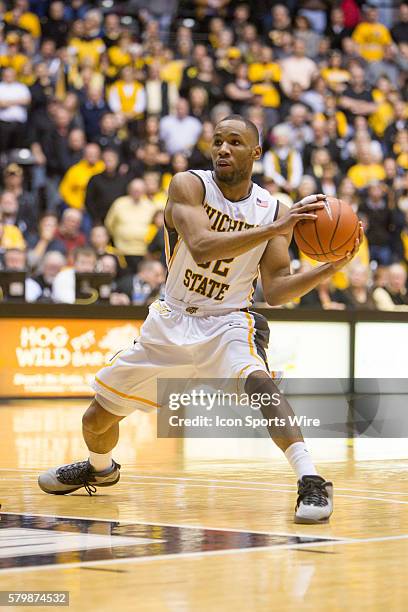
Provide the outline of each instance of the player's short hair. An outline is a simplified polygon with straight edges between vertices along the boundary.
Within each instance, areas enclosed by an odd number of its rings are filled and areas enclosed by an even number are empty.
[[[251,133],[254,137],[257,143],[260,144],[260,135],[258,129],[254,123],[250,120],[243,116],[238,114],[230,114],[219,121],[218,124],[222,123],[230,120],[239,121],[245,124],[246,128],[250,130]]]

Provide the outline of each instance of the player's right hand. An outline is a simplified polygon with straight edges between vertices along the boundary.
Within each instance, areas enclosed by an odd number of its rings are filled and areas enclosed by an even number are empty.
[[[314,195],[307,196],[292,206],[287,213],[279,217],[272,225],[278,235],[291,235],[294,227],[299,221],[311,221],[317,219],[317,215],[313,212],[324,207],[326,205],[322,202],[327,197],[323,194],[312,194]]]
[[[335,272],[340,269],[351,261],[357,253],[363,241],[364,235],[363,227],[361,221],[359,221],[359,234],[355,241],[353,249],[349,252],[341,259],[331,263],[331,269]]]

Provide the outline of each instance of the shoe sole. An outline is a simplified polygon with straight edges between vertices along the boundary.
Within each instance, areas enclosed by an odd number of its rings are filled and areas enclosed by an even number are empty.
[[[55,491],[49,490],[42,486],[38,479],[38,484],[40,489],[44,492],[48,494],[59,495],[65,495],[71,493],[80,489],[84,487],[84,485],[81,485],[72,489],[63,491]],[[108,483],[102,483],[95,485],[97,484],[89,483],[97,487],[108,487],[117,484],[120,479],[120,474],[118,474],[118,476],[116,480]]]
[[[294,523],[299,524],[306,524],[310,525],[321,524],[325,524],[329,522],[329,517],[322,519],[318,520],[303,518],[294,516]]]

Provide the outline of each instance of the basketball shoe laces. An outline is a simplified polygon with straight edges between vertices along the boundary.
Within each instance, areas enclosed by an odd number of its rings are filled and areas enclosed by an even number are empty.
[[[313,505],[323,507],[327,505],[328,501],[328,494],[326,490],[327,483],[323,481],[307,480],[305,483],[301,482],[299,487],[298,506],[302,501],[304,505]]]
[[[92,480],[93,470],[88,460],[82,462],[78,462],[61,467],[58,471],[57,476],[61,483],[71,485],[82,484],[89,495],[96,493],[97,489],[94,485],[90,483],[90,478]]]

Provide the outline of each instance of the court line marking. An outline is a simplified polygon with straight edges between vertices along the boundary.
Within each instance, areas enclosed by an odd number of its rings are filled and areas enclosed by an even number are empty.
[[[306,547],[313,548],[331,546],[388,541],[408,539],[408,534],[404,534],[399,536],[389,536],[361,539],[347,539],[332,541],[319,542],[314,544],[308,543],[258,547],[239,549],[232,549],[217,551],[204,551],[184,553],[141,557],[132,558],[94,561],[69,563],[57,565],[48,565],[14,568],[7,568],[0,570],[0,575],[14,573],[20,573],[30,571],[55,570],[62,569],[74,569],[88,566],[103,565],[114,565],[128,563],[134,563],[149,562],[159,560],[188,559],[191,558],[237,554],[244,554],[258,552],[275,552],[278,550],[301,550]]]
[[[273,493],[277,492],[288,493],[294,492],[293,485],[282,485],[290,488],[271,488],[251,487],[229,486],[209,484],[193,484],[187,481],[183,486],[193,488],[208,488],[226,490],[239,490],[248,492],[253,491]],[[343,489],[336,489],[336,499],[337,498],[356,499],[370,501],[376,501],[393,504],[408,505],[408,500],[401,500],[378,497],[374,497],[355,495],[337,493],[337,491]],[[183,483],[173,482],[133,482],[140,477],[130,475],[121,479],[122,484],[131,484],[143,486],[147,485],[151,486],[166,487],[183,485]],[[23,482],[23,479],[4,478],[0,478],[0,482],[4,481]],[[127,479],[131,479],[131,483],[125,480]],[[381,491],[382,495],[388,491]]]
[[[287,487],[291,490],[296,490],[296,485],[288,483],[274,483],[258,481],[245,480],[223,479],[202,478],[162,476],[150,475],[152,476],[140,475],[134,476],[130,475],[126,475],[121,478],[122,483],[126,478],[139,479],[175,480],[180,481],[191,481],[203,483],[226,483],[239,484],[262,485],[266,487],[271,487],[271,489],[278,487]],[[399,496],[408,496],[408,492],[401,492],[391,491],[384,489],[358,489],[339,487],[336,486],[336,491],[362,492],[383,494]],[[39,470],[35,468],[0,468],[0,472],[4,471],[17,472],[33,471],[37,474]],[[0,480],[12,480],[0,477]],[[13,479],[16,481],[22,481],[21,477],[20,479]],[[248,486],[248,490],[252,489]]]
[[[252,491],[259,491],[271,493],[272,492],[280,492],[289,493],[293,492],[293,489],[283,489],[273,488],[275,489],[256,487],[251,487],[229,486],[205,484],[200,484],[184,483],[184,487],[208,488],[228,490],[229,489],[233,490]],[[401,504],[404,505],[408,504],[408,500],[400,500],[377,497],[373,497],[356,495],[340,494],[336,492],[336,498],[358,499],[372,501],[381,501],[387,503]],[[158,486],[180,486],[181,483],[168,482],[164,483],[156,482],[151,483],[139,482],[134,482],[133,479],[137,481],[138,476],[127,476],[126,478],[131,479],[133,484],[142,486],[147,484],[151,486],[153,485]],[[124,478],[121,482],[126,483]],[[283,485],[287,487],[291,485]]]
[[[89,570],[100,571],[110,572],[123,573],[128,573],[127,570],[114,569],[102,568],[97,568],[88,566],[84,566],[83,569]]]
[[[184,477],[154,476],[139,475],[135,476],[129,475],[125,475],[124,478],[156,479],[167,480],[187,481],[215,483],[247,484],[254,485],[260,485],[268,487],[289,487],[292,489],[296,490],[296,485],[288,483],[272,483],[260,481],[225,479],[200,478]],[[365,489],[341,488],[336,486],[336,491],[362,492],[388,494],[408,496],[408,492],[400,492],[388,491],[383,489],[379,490]]]

